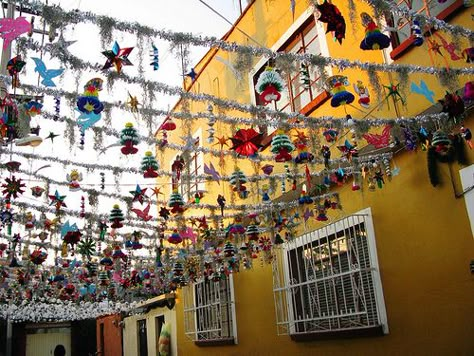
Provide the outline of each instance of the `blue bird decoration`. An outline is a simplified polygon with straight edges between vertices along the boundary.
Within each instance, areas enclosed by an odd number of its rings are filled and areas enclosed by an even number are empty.
[[[429,89],[426,84],[423,80],[420,80],[420,85],[415,84],[417,83],[412,82],[410,88],[411,92],[422,95],[429,101],[434,104],[435,104],[435,102],[433,98],[434,96],[434,92]]]
[[[153,43],[152,46],[152,51],[151,55],[152,61],[149,65],[153,66],[153,70],[155,71],[159,69],[159,54],[158,49]]]
[[[40,82],[44,85],[48,87],[55,87],[56,85],[52,79],[56,77],[57,77],[63,73],[64,69],[47,69],[45,64],[44,63],[40,58],[32,57],[36,65],[35,72],[36,72],[40,73],[38,74],[44,79]]]
[[[80,110],[76,109],[79,113],[80,111],[80,116],[78,117],[77,122],[79,126],[83,132],[92,126],[96,123],[101,119],[101,113],[96,114],[94,111],[88,112],[81,112]]]

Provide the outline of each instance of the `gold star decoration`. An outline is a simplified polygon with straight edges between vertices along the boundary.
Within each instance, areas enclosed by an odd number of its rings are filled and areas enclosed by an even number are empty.
[[[132,96],[129,92],[128,94],[129,98],[127,102],[127,104],[131,109],[132,112],[138,112],[138,107],[140,104],[136,96]]]
[[[221,137],[216,137],[216,138],[218,142],[215,144],[213,145],[220,145],[220,149],[222,150],[224,146],[224,145],[228,147],[230,146],[227,143],[227,141],[230,139],[227,137],[223,136]]]

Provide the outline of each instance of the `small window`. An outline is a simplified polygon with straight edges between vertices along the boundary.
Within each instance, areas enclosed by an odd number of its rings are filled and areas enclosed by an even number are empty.
[[[387,322],[376,253],[375,239],[370,210],[366,209],[358,214],[348,217],[318,230],[303,235],[294,240],[287,242],[275,263],[274,289],[279,333],[289,333],[295,341],[329,337],[367,335],[381,335],[388,332]]]
[[[327,98],[321,78],[320,68],[304,63],[298,63],[296,70],[282,78],[286,81],[286,87],[283,92],[280,100],[268,105],[275,105],[274,109],[285,112],[302,112],[305,114],[309,114],[318,106],[322,103],[321,97]],[[279,52],[303,54],[324,55],[328,54],[325,32],[321,24],[316,22],[314,16],[311,12],[307,12],[295,22],[296,27],[294,26],[284,35],[272,49]],[[265,70],[266,66],[274,64],[266,61],[260,61],[252,72],[252,82],[253,86],[252,90],[256,105],[262,105],[258,94],[255,90],[255,86],[261,73]]]
[[[234,293],[232,275],[227,278],[216,281],[207,279],[186,287],[183,290],[184,299],[185,331],[187,336],[201,346],[207,345],[226,344],[237,344]]]
[[[447,0],[443,2],[427,0],[397,0],[396,3],[401,9],[408,9],[415,13],[431,17],[437,17],[443,19],[459,7],[458,5],[462,5],[462,1],[456,0]],[[392,45],[394,49],[410,38],[411,32],[412,21],[407,20],[407,19],[396,14],[389,14],[387,21],[390,26],[397,28],[397,32],[392,35]]]
[[[147,334],[147,329],[146,320],[147,319],[137,320],[138,342],[138,355],[141,356],[148,356]]]

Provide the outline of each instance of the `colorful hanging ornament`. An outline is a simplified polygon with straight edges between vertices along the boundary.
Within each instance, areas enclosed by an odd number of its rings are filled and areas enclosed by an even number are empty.
[[[35,186],[30,188],[33,196],[36,197],[41,197],[43,193],[45,190],[44,188],[37,186]]]
[[[295,146],[298,153],[296,157],[294,158],[294,162],[298,164],[303,164],[311,162],[314,160],[314,155],[308,151],[308,143],[309,139],[303,131],[297,131],[295,140],[293,142]]]
[[[19,56],[14,57],[8,61],[7,65],[7,69],[9,74],[12,78],[12,87],[17,89],[20,85],[19,76],[19,74],[23,68],[26,64],[26,62],[22,60],[22,59],[21,55],[17,55]]]
[[[21,165],[21,162],[15,161],[9,161],[3,165],[8,171],[12,173],[14,172],[18,172]]]
[[[159,165],[156,159],[151,151],[146,151],[144,156],[141,162],[141,170],[144,172],[143,177],[146,178],[154,178],[158,177],[158,173],[157,170],[159,169]]]
[[[3,46],[4,51],[15,38],[19,37],[22,34],[30,32],[32,27],[25,17],[21,17],[21,16],[15,19],[11,18],[4,18],[0,19],[0,37],[2,37],[4,41]]]
[[[150,55],[152,60],[150,64],[152,66],[154,71],[157,71],[159,68],[159,52],[157,47],[153,44],[151,44],[152,48],[151,54]]]
[[[182,242],[183,240],[177,229],[174,229],[171,235],[169,236],[168,241],[170,243],[176,245]]]
[[[197,77],[197,73],[196,73],[194,68],[190,68],[192,69],[187,73],[183,75],[186,77],[189,77],[193,83],[195,81]]]
[[[133,199],[132,202],[138,201],[141,204],[143,204],[144,200],[148,197],[145,194],[147,188],[142,189],[137,183],[136,188],[134,191],[129,191],[129,193],[133,195]]]
[[[248,182],[247,178],[243,172],[238,168],[236,168],[236,170],[231,174],[230,181],[229,181],[232,186],[232,191],[237,192],[240,198],[243,199],[247,198],[248,194],[247,188],[244,184]]]
[[[350,84],[349,83],[347,77],[342,75],[337,75],[329,77],[326,81],[326,85],[332,95],[331,102],[331,107],[338,107],[341,105],[351,104],[355,99],[354,95],[346,90],[346,86]]]
[[[303,184],[301,190],[299,200],[298,198],[298,202],[300,205],[307,204],[311,204],[313,203],[313,199],[308,195],[307,187],[306,184]]]
[[[35,265],[40,265],[46,261],[48,255],[47,252],[39,249],[37,249],[32,252],[29,257],[30,261]]]
[[[25,221],[25,230],[30,230],[34,229],[36,221],[36,219],[34,215],[31,211],[27,211],[29,212],[26,212],[24,217]]]
[[[69,185],[69,190],[75,192],[73,191],[77,191],[81,189],[80,184],[79,182],[82,181],[83,177],[82,178],[82,173],[75,169],[73,169],[70,173],[66,175],[66,180],[68,181]]]
[[[285,134],[283,130],[278,130],[272,139],[271,144],[271,152],[275,154],[275,162],[283,162],[290,161],[292,158],[290,154],[295,148],[288,135]]]
[[[360,48],[364,50],[379,50],[387,48],[390,46],[391,41],[389,37],[382,33],[371,17],[371,16],[364,12],[360,14],[361,16],[362,23],[365,28],[365,37],[360,44]]]
[[[102,70],[106,70],[114,66],[117,72],[121,74],[122,66],[129,66],[133,65],[128,58],[129,55],[133,49],[133,47],[124,48],[120,48],[119,44],[115,41],[112,49],[107,51],[103,51],[102,54],[107,57],[107,60],[102,69]]]
[[[176,184],[180,179],[182,170],[183,170],[185,166],[185,162],[183,157],[181,155],[177,155],[171,166],[171,170],[174,176],[173,179],[173,183]]]
[[[182,195],[179,193],[177,189],[174,189],[171,195],[170,196],[168,203],[168,207],[172,208],[170,213],[176,214],[184,212],[184,208],[183,208],[185,204]]]
[[[460,96],[455,93],[446,92],[444,99],[437,100],[442,104],[442,112],[449,114],[449,118],[456,122],[459,117],[463,114],[465,110],[465,106],[464,102]]]
[[[111,226],[112,229],[122,228],[123,226],[122,221],[124,220],[124,216],[123,213],[118,204],[115,204],[109,215],[109,221],[112,223]]]
[[[42,59],[34,57],[31,57],[35,63],[36,67],[35,68],[35,72],[39,72],[38,73],[42,78],[41,84],[48,87],[55,87],[56,85],[52,79],[62,74],[64,70],[65,69],[47,69],[46,66],[42,60]]]
[[[466,127],[462,126],[461,125],[460,132],[462,136],[466,141],[470,149],[474,148],[473,147],[472,138],[472,134],[470,129]]]
[[[260,102],[262,105],[266,105],[274,101],[276,102],[280,100],[282,91],[285,86],[285,83],[278,72],[273,68],[268,65],[260,75],[257,81],[255,88],[259,96]]]
[[[356,157],[358,154],[357,146],[356,143],[352,144],[346,139],[343,146],[337,146],[337,147],[342,153],[344,157],[346,157],[350,162],[352,159],[352,157]]]
[[[411,26],[411,30],[414,40],[414,45],[419,47],[420,46],[423,44],[424,40],[419,21],[415,19],[415,21],[414,19]]]
[[[18,198],[18,196],[24,193],[24,190],[25,184],[23,183],[21,178],[18,179],[13,175],[10,177],[5,178],[5,183],[2,184],[2,188],[4,188],[2,192],[6,200],[11,200],[12,196],[14,198]]]
[[[224,216],[224,210],[226,202],[226,200],[224,196],[218,193],[217,202],[220,207],[221,211],[221,216]]]
[[[467,102],[469,102],[474,101],[474,81],[467,81],[464,87],[463,94],[463,100]]]
[[[363,83],[362,81],[358,80],[357,82],[353,84],[354,91],[359,95],[359,97],[358,102],[360,106],[366,109],[369,108],[370,104],[370,95],[368,89]]]
[[[392,126],[390,125],[386,125],[383,129],[381,134],[371,134],[369,133],[361,135],[366,139],[367,143],[373,145],[375,149],[383,148],[389,146],[390,142],[391,134],[391,130]]]
[[[337,141],[339,132],[335,129],[328,129],[323,132],[323,135],[328,143],[334,142]]]
[[[93,255],[95,251],[96,244],[94,240],[90,237],[86,237],[85,239],[81,240],[78,244],[78,252],[82,255],[88,260],[90,260]]]
[[[265,165],[261,168],[264,174],[268,176],[272,174],[274,167],[274,166],[270,164],[267,164]]]
[[[236,151],[236,154],[250,157],[255,155],[261,146],[262,142],[263,134],[256,131],[252,128],[248,129],[239,129],[230,140],[232,141],[233,145],[232,149]]]
[[[340,11],[336,6],[330,3],[326,0],[321,4],[316,6],[317,13],[315,14],[315,18],[320,21],[327,24],[326,33],[333,32],[334,39],[338,41],[341,45],[345,35],[346,27],[345,20]]]
[[[81,113],[77,120],[78,124],[80,128],[81,132],[86,132],[84,131],[91,127],[101,119],[101,114],[104,109],[104,105],[99,99],[99,93],[102,89],[103,85],[103,80],[99,78],[93,78],[86,83],[84,87],[84,91],[83,95],[79,96],[77,100],[77,111]]]
[[[126,155],[132,154],[136,154],[138,152],[138,148],[134,147],[134,146],[138,144],[139,142],[138,134],[132,123],[128,122],[127,124],[126,122],[125,128],[121,131],[120,138],[120,142],[124,147],[121,148],[121,152]]]
[[[168,219],[170,215],[170,210],[169,210],[165,207],[161,207],[159,213],[160,217],[164,219],[165,221],[168,220]]]

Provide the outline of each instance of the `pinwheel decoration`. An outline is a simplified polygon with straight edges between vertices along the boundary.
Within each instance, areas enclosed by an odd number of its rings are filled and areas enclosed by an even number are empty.
[[[113,65],[119,74],[121,71],[123,66],[128,66],[133,65],[128,58],[129,55],[133,49],[133,47],[124,48],[120,48],[119,44],[115,40],[115,42],[111,50],[103,51],[102,54],[108,58],[102,69],[102,70],[110,69]]]
[[[22,181],[21,179],[22,178],[18,179],[14,176],[9,177],[5,178],[5,183],[1,185],[4,188],[2,192],[4,195],[6,199],[10,200],[12,197],[15,198],[24,193],[24,189],[25,185]]]
[[[233,145],[232,149],[235,150],[238,155],[249,156],[254,156],[260,148],[263,135],[252,128],[248,129],[239,129],[230,140],[232,141]]]
[[[26,62],[22,60],[22,58],[19,54],[18,56],[14,57],[8,61],[7,66],[8,73],[12,76],[12,86],[13,88],[18,87],[20,83],[19,80],[18,75],[26,64]]]
[[[343,40],[345,37],[345,33],[346,27],[345,20],[340,11],[336,6],[330,3],[326,0],[322,3],[324,4],[316,5],[317,12],[319,12],[319,18],[316,14],[317,19],[323,23],[327,23],[326,33],[334,32],[334,37],[341,45]]]

